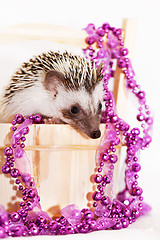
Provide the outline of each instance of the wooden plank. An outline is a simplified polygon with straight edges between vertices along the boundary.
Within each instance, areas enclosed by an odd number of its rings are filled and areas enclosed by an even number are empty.
[[[67,27],[54,25],[50,24],[41,24],[37,23],[33,24],[29,23],[28,24],[24,24],[7,27],[0,28],[0,45],[16,43],[25,41],[30,40],[44,40],[51,41],[68,45],[75,46],[82,48],[86,47],[85,39],[87,35],[85,31]]]
[[[114,82],[113,94],[114,96],[116,107],[117,112],[119,117],[125,120],[127,105],[128,99],[126,89],[125,77],[124,74],[121,69],[117,66],[116,69],[114,77],[115,77]],[[133,57],[134,47],[135,43],[136,33],[138,22],[138,20],[136,19],[123,19],[122,24],[123,35],[124,47],[125,47],[129,50],[129,54],[126,56],[129,57],[132,61]],[[114,172],[114,179],[115,183],[113,189],[114,196],[116,196],[116,195],[118,191],[118,183],[119,169],[119,165],[120,163],[118,162]],[[120,160],[121,154],[121,148],[118,148],[117,150],[117,154]]]
[[[122,71],[117,65],[116,69],[114,77],[115,77],[114,84],[113,93],[115,100],[117,111],[118,115],[122,118],[125,118],[126,109],[127,99],[126,89],[125,84],[124,73],[122,73]],[[133,56],[135,41],[137,26],[138,22],[137,19],[124,19],[122,23],[124,46],[129,49],[129,54],[126,56],[128,57],[133,60]]]

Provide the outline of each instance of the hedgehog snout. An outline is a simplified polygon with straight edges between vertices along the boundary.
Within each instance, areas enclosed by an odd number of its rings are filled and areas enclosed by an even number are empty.
[[[94,130],[91,134],[91,138],[94,139],[99,138],[101,136],[101,132],[98,128],[98,130]]]

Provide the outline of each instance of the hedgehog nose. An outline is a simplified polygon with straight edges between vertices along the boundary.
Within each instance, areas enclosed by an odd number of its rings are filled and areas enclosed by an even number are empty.
[[[94,139],[99,138],[101,135],[101,131],[99,130],[94,130],[91,134],[91,138]]]

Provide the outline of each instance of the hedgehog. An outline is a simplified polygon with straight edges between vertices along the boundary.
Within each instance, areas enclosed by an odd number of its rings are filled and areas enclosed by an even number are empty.
[[[103,76],[102,71],[103,67],[101,63],[97,69],[94,63],[82,56],[73,54],[65,51],[63,53],[50,51],[33,57],[28,62],[24,62],[20,68],[15,73],[12,77],[9,84],[4,91],[4,93],[0,103],[0,122],[11,122],[15,114],[20,113],[26,117],[35,114],[40,114],[46,123],[59,123],[69,124],[78,131],[83,134],[83,133],[93,139],[101,137],[101,133],[99,129],[101,118],[103,95]]]

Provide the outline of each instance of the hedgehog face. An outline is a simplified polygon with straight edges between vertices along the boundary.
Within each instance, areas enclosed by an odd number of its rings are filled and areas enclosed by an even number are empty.
[[[93,115],[92,114],[91,112],[86,112],[79,103],[75,103],[72,105],[71,105],[69,109],[64,109],[62,110],[63,120],[64,121],[67,123],[68,123],[77,130],[84,133],[91,138],[96,139],[94,138],[99,138],[101,135],[101,133],[99,129],[101,114],[101,107],[102,105],[100,101],[97,107],[97,113]]]
[[[64,122],[70,124],[74,128],[82,133],[84,133],[91,138],[99,138],[101,135],[99,128],[101,118],[101,114],[103,94],[103,87],[101,71],[101,66],[97,71],[94,69],[90,69],[91,74],[89,76],[83,72],[83,74],[86,78],[78,80],[79,79],[71,77],[70,79],[61,72],[53,70],[48,72],[45,77],[44,82],[44,87],[49,93],[53,101],[53,117]]]
[[[61,89],[57,94],[55,101],[60,117],[63,121],[64,122],[69,124],[74,128],[82,133],[84,133],[89,137],[94,139],[100,137],[101,133],[99,129],[101,117],[102,105],[103,91],[103,87],[102,83],[99,83],[95,88],[93,92],[92,93],[88,93],[85,89],[83,89],[76,91],[69,91],[67,92]]]

